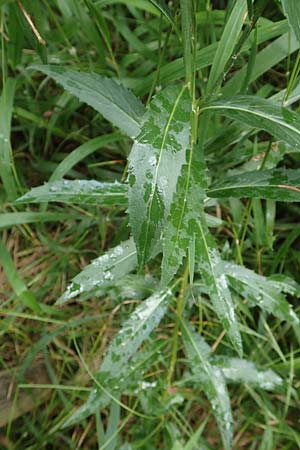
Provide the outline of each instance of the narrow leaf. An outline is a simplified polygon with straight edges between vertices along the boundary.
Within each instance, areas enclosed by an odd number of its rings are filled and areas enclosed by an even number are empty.
[[[242,355],[242,343],[237,321],[235,316],[234,307],[224,271],[222,262],[212,234],[208,230],[204,217],[202,215],[202,220],[197,222],[196,249],[196,259],[198,263],[198,267],[216,312],[221,321],[238,353]]]
[[[98,287],[104,288],[113,284],[134,269],[137,263],[136,256],[136,251],[134,242],[130,239],[110,250],[105,254],[96,259],[90,264],[85,267],[82,272],[75,276],[65,292],[58,300],[55,304],[62,304],[73,298],[77,297],[79,294],[88,292]]]
[[[236,383],[244,383],[253,385],[266,390],[273,390],[282,385],[283,381],[272,369],[262,370],[257,369],[253,362],[242,359],[223,357],[221,356],[213,358],[213,364],[219,367],[223,373],[226,381]]]
[[[215,198],[228,197],[238,197],[259,198],[270,199],[280,201],[300,201],[300,170],[287,169],[282,168],[277,169],[248,172],[233,176],[226,177],[212,185],[207,192],[207,196]]]
[[[130,137],[136,136],[139,133],[141,118],[144,113],[144,108],[141,102],[129,91],[115,80],[101,76],[95,73],[91,73],[79,72],[52,65],[36,65],[31,68],[41,71],[52,78],[71,94],[75,96],[81,101],[86,103],[102,114],[108,120],[118,127]]]
[[[78,219],[78,215],[68,213],[50,212],[18,212],[14,213],[8,213],[0,214],[0,228],[9,228],[13,226],[20,225],[28,223],[37,223],[62,221],[63,222],[74,219]]]
[[[206,105],[201,110],[211,110],[222,114],[231,119],[242,122],[252,127],[265,130],[278,139],[282,140],[300,150],[300,116],[296,113],[286,108],[278,106],[269,100],[264,99],[257,96],[236,96],[233,98],[226,98]]]
[[[172,86],[159,93],[150,104],[147,112],[144,117],[141,133],[137,137],[129,158],[129,191],[128,195],[130,223],[137,248],[140,267],[156,253],[167,216],[170,210],[170,206],[182,165],[185,161],[185,154],[189,144],[189,136],[191,104],[187,88],[177,88]]]
[[[238,40],[239,35],[246,17],[247,17],[247,4],[246,0],[237,0],[234,4],[229,18],[226,24],[220,41],[217,48],[210,73],[207,86],[207,94],[212,94],[215,88],[217,83],[224,72],[225,67],[228,61],[231,57]]]
[[[96,385],[85,404],[78,409],[68,420],[64,425],[67,426],[81,420],[94,412],[106,403],[110,393],[118,392],[123,379],[131,369],[129,363],[131,359],[136,353],[143,342],[147,339],[149,335],[158,325],[165,313],[169,302],[172,297],[172,292],[170,290],[157,292],[139,305],[114,338],[107,351],[102,363],[96,376],[104,390],[99,389]]]
[[[13,158],[10,141],[11,120],[16,81],[12,79],[8,79],[4,85],[0,99],[0,173],[0,177],[9,200],[15,199],[17,195],[17,189],[15,177],[15,171]]]
[[[209,362],[210,354],[210,348],[200,334],[196,333],[190,325],[181,318],[181,327],[183,339],[188,359],[188,362],[195,377],[199,380],[204,391],[212,406],[213,410],[222,438],[224,449],[231,450],[232,434],[232,416],[230,402],[224,377],[220,369],[214,366]]]
[[[297,0],[281,0],[285,16],[287,17],[289,24],[300,44],[300,2]]]
[[[107,206],[122,205],[127,205],[127,185],[116,182],[112,183],[99,182],[94,180],[63,180],[45,184],[34,188],[17,200],[17,203],[30,203],[53,202],[73,203],[82,204]]]
[[[246,299],[250,306],[258,306],[265,311],[273,315],[281,320],[284,320],[295,325],[299,324],[299,319],[291,306],[287,301],[281,291],[285,288],[275,281],[269,280],[265,277],[257,274],[253,271],[242,266],[227,262],[223,262],[223,270],[227,276],[232,286],[237,293]]]
[[[192,147],[187,153],[187,159],[186,163],[182,168],[181,174],[178,180],[175,194],[174,194],[170,212],[164,233],[162,271],[162,284],[168,284],[177,271],[188,248],[194,238],[197,226],[197,222],[200,218],[200,209],[205,196],[206,179],[205,174],[205,162],[199,148]]]

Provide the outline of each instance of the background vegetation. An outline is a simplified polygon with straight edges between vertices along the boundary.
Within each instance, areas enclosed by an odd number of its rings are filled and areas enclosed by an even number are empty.
[[[0,100],[0,229],[1,366],[0,381],[0,448],[12,450],[69,449],[172,449],[222,449],[293,450],[300,447],[299,418],[299,309],[300,283],[299,222],[300,178],[299,164],[300,116],[298,112],[300,56],[300,8],[297,0],[275,1],[257,0],[164,2],[143,0],[68,0],[14,1],[0,0],[2,94]]]

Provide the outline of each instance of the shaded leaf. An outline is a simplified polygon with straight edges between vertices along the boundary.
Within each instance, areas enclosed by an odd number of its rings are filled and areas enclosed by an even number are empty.
[[[63,213],[57,212],[18,212],[14,213],[10,213],[0,214],[0,228],[8,228],[13,226],[20,225],[28,223],[37,223],[62,221],[63,222],[74,219],[78,219],[78,214]]]
[[[117,246],[98,258],[97,258],[84,268],[82,272],[75,276],[65,292],[57,301],[56,304],[62,304],[73,298],[77,297],[79,294],[88,292],[97,288],[110,286],[134,269],[137,263],[135,246],[133,240],[130,239]]]
[[[121,205],[127,205],[127,185],[118,182],[112,183],[100,182],[93,180],[61,180],[49,183],[34,188],[17,200],[17,203],[30,203],[53,202],[73,203],[108,206]]]
[[[279,201],[300,201],[300,170],[298,170],[279,168],[281,169],[264,170],[242,173],[238,175],[226,177],[212,185],[207,192],[207,196],[216,198],[227,197],[237,197],[260,198],[271,199]]]
[[[257,274],[253,271],[242,266],[227,262],[223,262],[223,269],[227,276],[232,286],[237,292],[240,295],[246,299],[250,306],[258,306],[265,311],[272,314],[281,320],[284,320],[295,325],[299,324],[299,319],[291,306],[287,301],[281,290],[284,290],[284,286],[280,290],[280,283],[272,280],[269,280],[265,277]]]
[[[172,294],[170,290],[157,292],[140,304],[131,315],[114,338],[107,351],[102,363],[96,375],[98,382],[104,389],[101,390],[96,384],[86,403],[77,410],[67,421],[63,426],[68,426],[81,420],[94,412],[101,407],[106,406],[110,396],[110,393],[119,392],[123,380],[132,370],[129,362],[136,353],[143,342],[147,339],[149,335],[158,325],[165,313]]]
[[[81,101],[86,103],[98,111],[108,120],[118,127],[130,137],[136,136],[139,133],[141,118],[144,113],[144,108],[141,102],[129,91],[114,79],[107,78],[94,73],[77,72],[54,65],[36,65],[31,68],[41,71],[52,78],[71,94],[75,96]]]
[[[300,44],[300,2],[297,0],[281,0],[285,16],[287,17],[289,24]]]
[[[182,335],[190,367],[197,380],[200,382],[203,389],[212,406],[215,417],[221,434],[224,447],[225,450],[231,449],[232,435],[232,416],[230,402],[224,377],[221,370],[211,364],[209,360],[210,356],[210,348],[200,334],[196,333],[190,325],[181,318],[181,325]]]
[[[296,113],[286,108],[278,106],[269,100],[264,99],[257,96],[237,96],[230,98],[225,98],[204,106],[201,110],[209,110],[221,113],[227,117],[244,123],[252,127],[265,130],[278,139],[282,140],[300,150],[300,116]]]
[[[128,195],[130,223],[137,248],[139,265],[141,266],[154,255],[157,251],[167,215],[169,214],[171,202],[181,168],[185,160],[185,154],[189,144],[189,137],[191,104],[188,92],[186,87],[178,88],[171,86],[157,95],[150,104],[147,112],[144,117],[141,132],[136,139],[129,158],[129,191]]]
[[[200,211],[205,195],[206,180],[205,173],[205,163],[203,155],[200,152],[200,148],[193,146],[187,152],[186,159],[186,163],[182,168],[181,174],[178,180],[169,215],[164,232],[162,270],[162,284],[168,284],[177,271],[181,263],[184,256],[186,256],[187,249],[194,240],[197,226],[197,222],[200,218]]]
[[[208,294],[213,303],[214,309],[221,321],[238,353],[242,355],[242,343],[237,321],[235,316],[234,307],[224,271],[223,264],[221,259],[213,237],[209,231],[202,214],[202,220],[197,222],[196,247],[196,259],[201,276],[206,286]]]
[[[253,362],[238,358],[230,358],[221,356],[213,358],[213,364],[220,368],[227,382],[240,383],[244,383],[253,385],[266,390],[273,390],[281,386],[283,382],[282,378],[277,375],[272,369],[263,370],[259,370]]]

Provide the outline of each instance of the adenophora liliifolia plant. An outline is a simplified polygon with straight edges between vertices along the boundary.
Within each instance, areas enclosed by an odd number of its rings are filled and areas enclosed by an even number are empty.
[[[228,450],[232,447],[233,423],[227,383],[240,381],[255,384],[264,389],[282,389],[283,380],[271,370],[261,371],[244,358],[239,315],[244,299],[249,307],[258,306],[264,314],[272,314],[280,320],[288,322],[298,335],[299,319],[286,298],[288,281],[273,281],[243,266],[242,249],[251,210],[258,218],[262,208],[258,200],[296,202],[300,200],[300,170],[276,167],[285,154],[299,152],[300,134],[299,115],[281,104],[285,96],[270,98],[246,94],[248,86],[263,69],[255,65],[255,56],[261,65],[266,53],[261,56],[255,54],[257,43],[272,38],[274,30],[267,27],[259,30],[254,29],[268,1],[233,1],[219,41],[203,49],[198,46],[198,1],[180,0],[181,29],[180,34],[183,52],[183,64],[178,82],[171,82],[152,98],[147,107],[118,81],[92,73],[77,72],[57,66],[34,66],[55,80],[69,92],[94,108],[134,142],[128,158],[128,182],[104,182],[61,179],[65,172],[44,185],[33,189],[20,199],[19,203],[60,201],[68,203],[127,206],[132,236],[92,262],[77,275],[57,303],[62,304],[73,298],[83,301],[90,295],[103,295],[117,288],[125,290],[128,274],[136,270],[143,275],[146,265],[149,276],[152,263],[162,256],[160,279],[153,274],[150,294],[138,305],[111,342],[96,374],[91,374],[95,386],[86,402],[65,421],[65,427],[78,422],[102,408],[122,408],[139,419],[158,420],[166,414],[172,402],[172,385],[187,386],[191,383],[203,390],[210,403],[219,428],[224,449]],[[221,253],[211,230],[212,218],[206,210],[212,201],[217,206],[224,199],[249,198],[243,223],[246,227],[237,230],[233,227],[236,252]],[[145,397],[141,388],[143,377],[141,360],[146,368],[160,357],[144,350],[162,320],[175,325],[168,341],[170,353],[159,387]],[[260,165],[246,167],[243,154],[231,157],[236,140],[257,135],[257,130],[263,130],[278,141],[278,159],[270,157],[269,149]],[[224,341],[224,355],[214,355],[216,346],[210,347],[203,337],[201,319],[195,320],[195,307],[212,309],[206,320],[214,327],[221,323],[219,342]],[[225,156],[214,150],[214,134],[209,130],[220,124],[220,143],[228,136],[223,124],[233,131],[233,139]],[[228,74],[241,51],[250,53],[248,65],[229,78]],[[159,4],[159,11],[178,32],[178,27],[168,8]],[[184,373],[178,370],[178,353],[183,344],[186,361]],[[131,395],[137,399],[133,408],[122,401],[121,394]],[[284,41],[294,48],[300,48],[297,34]],[[282,1],[292,27],[295,21],[287,2]],[[151,410],[151,402],[161,388],[163,392],[157,406]],[[233,159],[238,159],[238,169],[228,174],[221,162],[235,170]],[[200,70],[211,66],[207,79],[200,77]],[[109,141],[117,140],[120,135],[111,135]],[[169,73],[161,69],[161,79]]]

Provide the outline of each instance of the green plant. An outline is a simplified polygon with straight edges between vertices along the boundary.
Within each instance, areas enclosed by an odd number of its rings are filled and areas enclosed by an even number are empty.
[[[254,81],[300,46],[298,31],[299,13],[296,3],[281,1],[295,35],[288,30],[287,21],[281,21],[276,29],[261,17],[268,2],[237,0],[226,11],[226,22],[218,40],[204,47],[199,24],[212,21],[214,11],[207,10],[203,20],[205,2],[181,0],[175,15],[161,2],[150,2],[147,7],[160,17],[160,54],[156,66],[143,80],[126,80],[136,93],[147,97],[146,105],[114,78],[54,65],[33,65],[30,70],[40,71],[64,87],[66,91],[92,107],[121,131],[98,138],[81,146],[59,164],[48,183],[32,189],[16,201],[15,205],[56,202],[71,204],[127,208],[132,237],[119,243],[88,265],[76,276],[57,302],[59,306],[72,299],[83,301],[91,297],[114,296],[122,300],[130,297],[144,299],[129,315],[113,338],[96,374],[87,367],[74,335],[74,347],[94,384],[87,400],[63,422],[64,428],[83,421],[91,414],[96,414],[101,449],[118,449],[117,436],[134,415],[141,425],[145,420],[159,429],[172,406],[188,400],[188,387],[202,391],[210,402],[225,450],[232,448],[233,422],[227,383],[245,382],[251,392],[252,386],[281,393],[288,389],[290,397],[299,406],[297,391],[271,369],[259,369],[249,358],[243,358],[243,345],[249,352],[254,342],[246,337],[256,334],[248,326],[255,323],[255,310],[259,316],[259,327],[268,330],[267,313],[287,323],[287,331],[299,342],[299,318],[286,296],[299,297],[300,286],[288,276],[275,271],[281,259],[278,251],[267,277],[253,270],[262,268],[254,262],[264,248],[268,259],[273,254],[276,202],[300,202],[300,170],[284,164],[299,153],[300,137],[299,114],[287,107],[299,99],[299,89],[295,84],[299,72],[293,71],[287,87],[267,99],[262,87],[258,93],[249,92]],[[113,181],[78,180],[62,179],[78,161],[101,145],[125,141],[127,145],[133,139],[126,170]],[[111,61],[110,69],[122,78],[113,50],[105,18],[92,1],[85,1],[88,10],[93,13]],[[203,448],[207,445],[201,435],[207,423],[203,422],[197,429],[185,433],[190,439],[173,439],[169,448]],[[164,49],[161,39],[180,39],[183,56],[162,66]],[[5,191],[15,200],[18,190],[13,167],[8,161],[0,173]],[[214,206],[229,210],[226,227],[229,240],[210,230],[225,223],[211,214]],[[47,309],[29,296],[25,286],[21,285],[21,296],[25,305],[47,314]],[[175,324],[166,339],[154,339],[156,330],[162,320],[166,327]],[[99,411],[110,407],[106,435],[103,439]],[[213,324],[217,344],[211,348],[206,341],[211,341],[210,331],[203,334],[204,322]],[[40,212],[31,213],[39,220],[51,220],[45,206]],[[146,440],[140,439],[133,448],[155,448]],[[155,367],[160,377],[145,378],[143,373]],[[280,35],[257,54],[257,45]],[[129,414],[119,429],[118,422],[122,409]],[[2,97],[3,106],[6,101],[5,92],[15,87],[9,79]],[[245,65],[232,73],[238,58],[245,60]],[[7,267],[11,264],[1,243],[0,250]],[[8,104],[4,120],[10,121],[11,108]],[[222,341],[222,351],[215,355],[216,346]],[[282,53],[273,55],[277,45],[281,45]],[[299,447],[300,438],[296,431],[293,438]],[[10,162],[9,149],[2,154]],[[123,34],[132,37],[124,24]],[[130,396],[130,402],[124,401],[122,395]],[[218,241],[223,242],[223,250],[219,250]],[[160,357],[167,348],[168,357]],[[9,126],[3,124],[3,129],[9,132]]]

